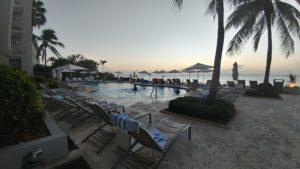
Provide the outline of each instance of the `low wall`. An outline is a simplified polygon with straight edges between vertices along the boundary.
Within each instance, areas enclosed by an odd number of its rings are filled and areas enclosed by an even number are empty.
[[[24,155],[30,152],[39,148],[43,150],[43,152],[40,156],[40,159],[44,162],[48,162],[62,158],[68,154],[68,143],[66,135],[56,123],[48,113],[46,113],[44,120],[47,127],[51,135],[46,137],[31,141],[11,146],[5,147],[0,149],[0,169],[20,169],[22,164],[22,159]]]

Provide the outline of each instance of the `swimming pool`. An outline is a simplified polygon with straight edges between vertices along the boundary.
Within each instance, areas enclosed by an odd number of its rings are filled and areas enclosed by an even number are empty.
[[[157,99],[155,97],[155,89],[153,92],[153,87],[151,86],[144,87],[142,86],[137,86],[137,90],[133,90],[134,85],[131,83],[87,83],[82,85],[96,88],[95,89],[90,95],[96,97],[106,98],[119,99],[127,100],[128,102],[149,101],[158,100],[165,101],[171,100],[175,98],[184,96],[186,94],[186,90],[184,90],[180,89],[178,94],[176,93],[174,88],[162,87],[157,87]],[[151,95],[152,92],[152,97]]]

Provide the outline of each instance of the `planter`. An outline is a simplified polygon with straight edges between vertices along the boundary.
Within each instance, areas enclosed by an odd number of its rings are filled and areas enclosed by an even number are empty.
[[[289,87],[285,87],[285,93],[289,94],[298,95],[300,94],[300,90],[299,87],[295,87],[291,88]]]
[[[45,115],[44,121],[51,135],[46,137],[34,140],[27,142],[14,145],[1,148],[0,151],[0,168],[7,169],[20,169],[22,164],[22,159],[24,155],[39,148],[43,150],[43,152],[40,156],[41,161],[45,162],[49,162],[51,161],[60,159],[68,154],[68,143],[66,135],[47,112]]]

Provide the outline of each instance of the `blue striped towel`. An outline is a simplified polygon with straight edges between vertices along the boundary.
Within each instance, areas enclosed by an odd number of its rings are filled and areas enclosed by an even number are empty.
[[[139,128],[142,124],[138,121],[130,118],[129,117],[127,113],[123,113],[119,114],[115,113],[111,113],[110,118],[112,125],[119,128],[123,130],[132,132],[134,131],[138,132]]]
[[[151,136],[156,143],[163,149],[164,146],[167,139],[167,137],[163,134],[156,128],[153,127],[148,130],[148,131]]]

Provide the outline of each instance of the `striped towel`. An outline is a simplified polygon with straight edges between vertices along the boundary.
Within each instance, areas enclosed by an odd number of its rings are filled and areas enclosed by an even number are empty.
[[[163,149],[164,146],[167,139],[168,138],[157,129],[158,128],[153,127],[148,130],[148,131],[151,136],[156,143]]]
[[[123,130],[132,132],[134,131],[138,132],[139,128],[142,124],[138,121],[130,118],[129,117],[127,113],[123,113],[119,114],[115,113],[111,113],[110,118],[112,125],[119,128]]]

